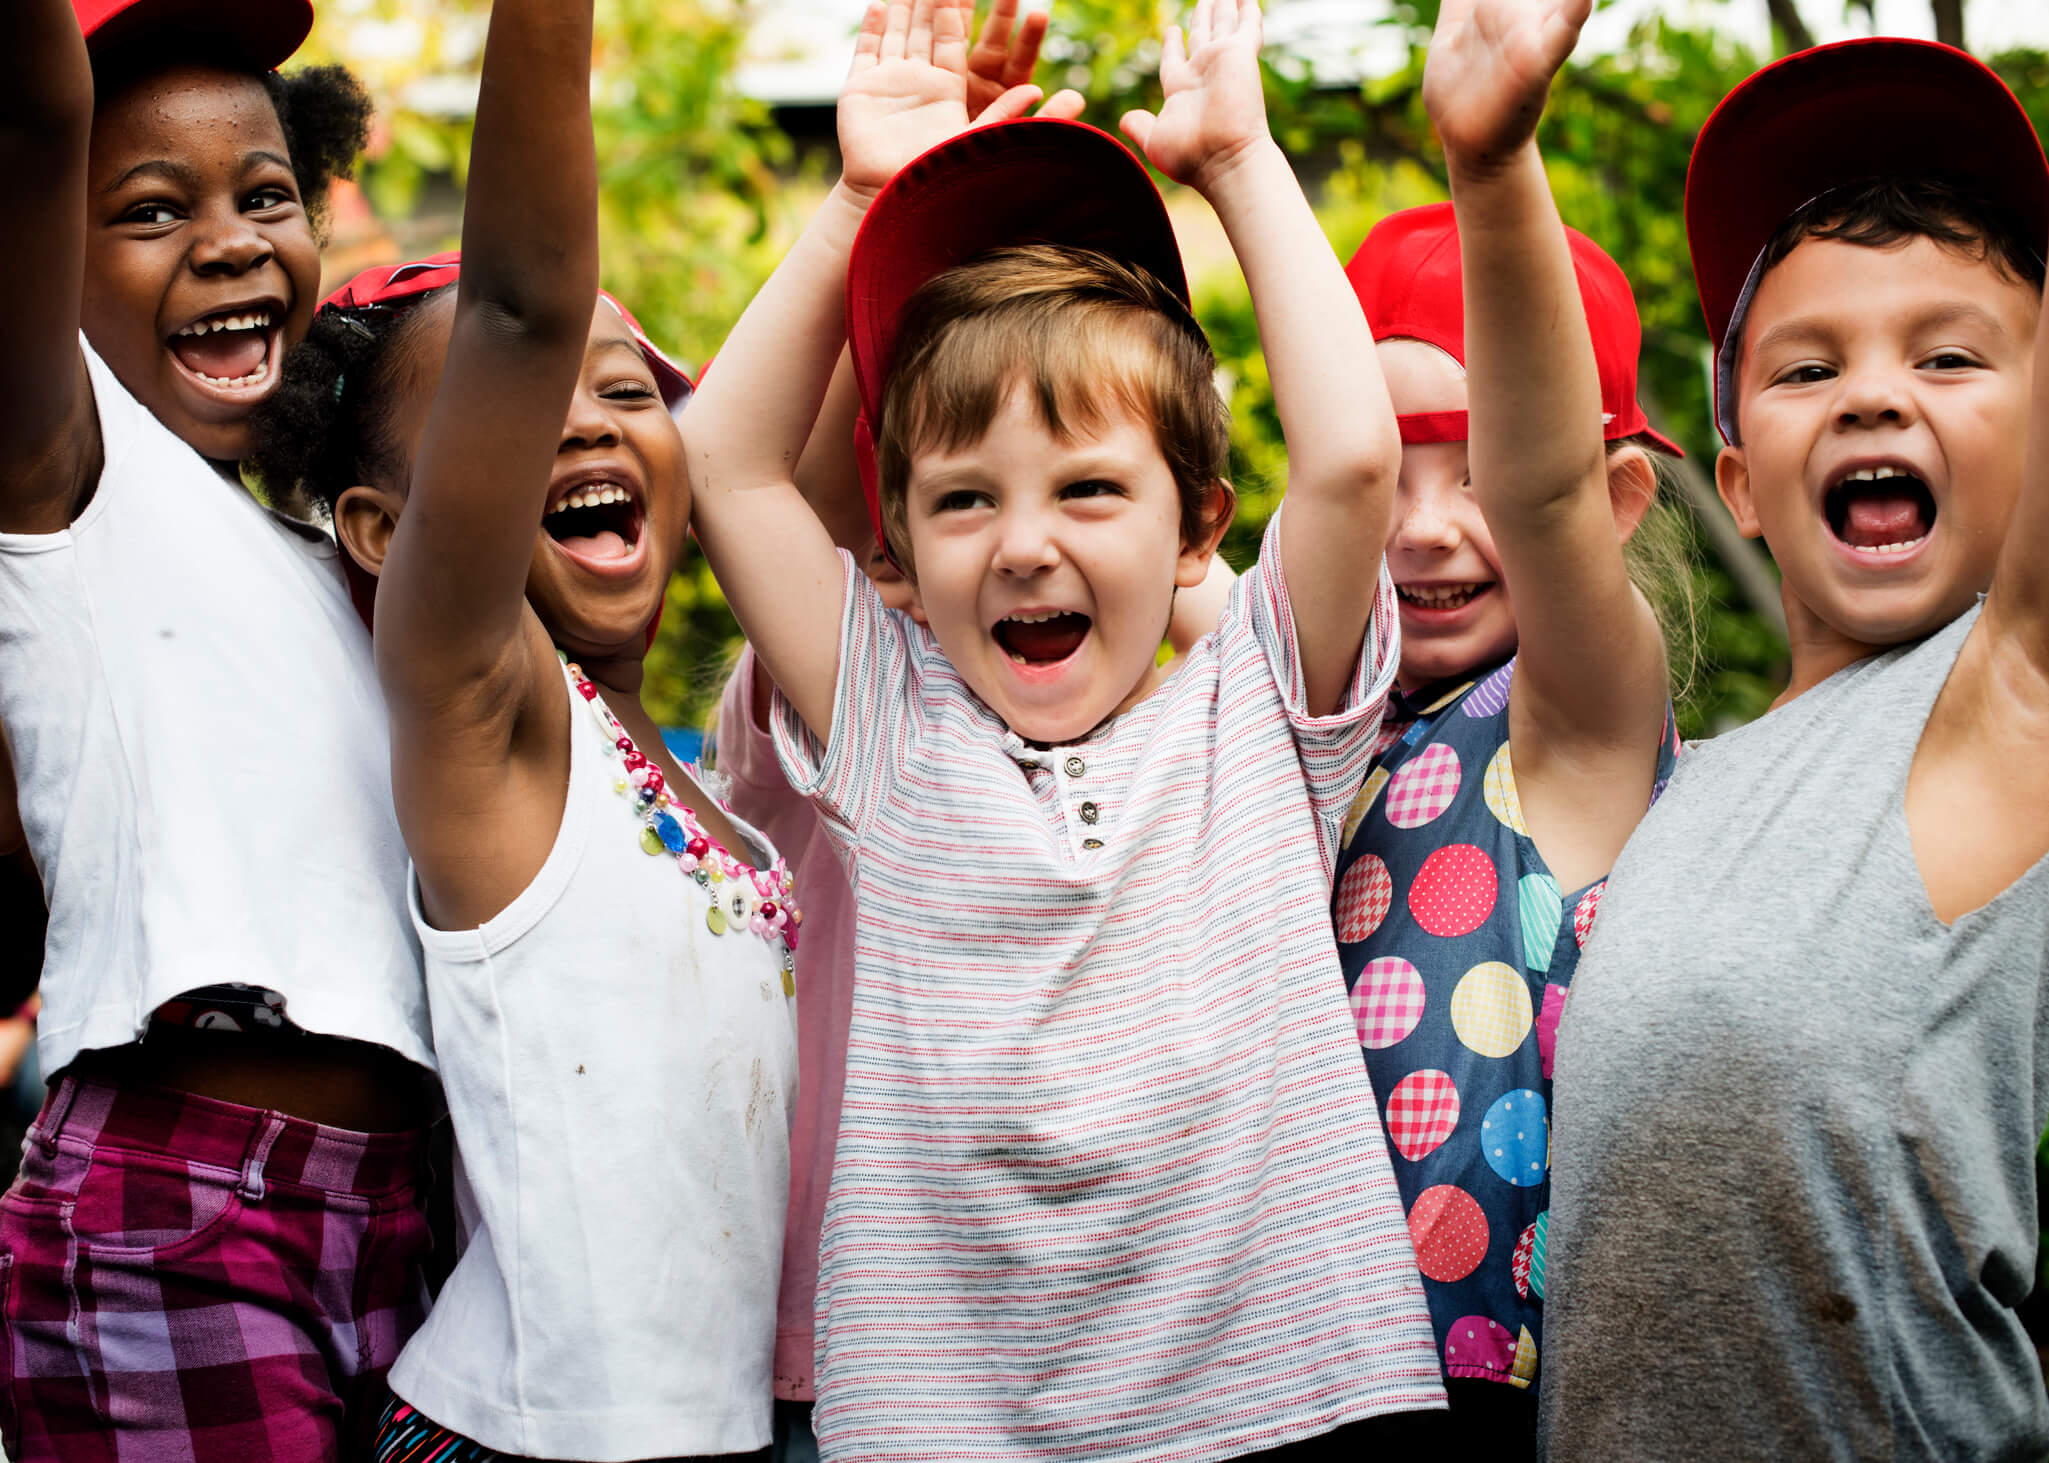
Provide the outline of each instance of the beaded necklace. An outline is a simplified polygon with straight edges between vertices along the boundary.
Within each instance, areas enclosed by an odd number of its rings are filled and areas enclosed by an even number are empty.
[[[705,922],[713,935],[751,934],[782,945],[782,980],[785,996],[795,996],[794,957],[802,916],[794,901],[794,877],[780,857],[769,871],[759,870],[732,855],[704,829],[687,804],[669,795],[662,770],[643,754],[604,701],[597,686],[560,650],[557,655],[605,737],[607,755],[621,759],[622,773],[613,780],[614,792],[626,800],[641,828],[638,842],[648,856],[671,856],[682,871],[712,896]]]

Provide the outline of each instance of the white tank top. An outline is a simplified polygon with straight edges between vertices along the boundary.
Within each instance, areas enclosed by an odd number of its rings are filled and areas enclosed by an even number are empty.
[[[392,1389],[430,1419],[503,1453],[598,1462],[750,1451],[770,1442],[771,1375],[788,1174],[788,1117],[797,1078],[794,1018],[783,940],[749,928],[764,895],[748,874],[700,884],[646,830],[601,702],[580,697],[571,685],[570,782],[557,839],[541,871],[513,903],[479,929],[439,931],[412,905],[425,953],[434,1032],[457,1143],[456,1198],[467,1245],[428,1319],[391,1372]],[[770,850],[759,861],[780,891],[782,872]]]
[[[83,1050],[134,1042],[155,1006],[187,990],[230,981],[266,987],[284,996],[286,1016],[306,1030],[381,1044],[426,1067],[433,1064],[417,946],[404,903],[405,852],[391,804],[387,723],[366,630],[353,610],[332,542],[270,514],[156,420],[81,340],[99,415],[105,462],[93,500],[68,528],[45,535],[0,534],[0,720],[13,758],[24,828],[50,904],[38,1042],[45,1071],[58,1071]]]

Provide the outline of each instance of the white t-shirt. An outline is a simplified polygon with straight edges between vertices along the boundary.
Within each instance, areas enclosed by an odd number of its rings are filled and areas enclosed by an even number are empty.
[[[776,1302],[788,1184],[788,1120],[798,1074],[794,1017],[782,940],[751,931],[744,913],[711,920],[714,902],[748,897],[745,877],[701,885],[667,853],[647,854],[634,807],[614,789],[622,766],[599,707],[571,692],[571,776],[559,831],[546,863],[518,899],[477,930],[436,930],[413,904],[425,952],[434,1028],[457,1145],[456,1194],[467,1246],[434,1308],[391,1372],[392,1389],[430,1419],[502,1453],[599,1462],[748,1451],[769,1443]]]
[[[779,696],[774,734],[790,782],[813,797],[846,858],[858,906],[855,991],[842,1116],[821,1254],[816,1430],[828,1459],[1222,1459],[1273,1447],[1375,1414],[1443,1405],[1439,1370],[1408,1231],[1346,999],[1327,904],[1341,817],[1364,772],[1400,651],[1392,586],[1384,576],[1360,666],[1339,713],[1309,716],[1274,530],[1258,564],[1235,588],[1216,632],[1192,649],[1165,687],[1081,743],[1031,749],[969,690],[925,628],[890,612],[848,557],[833,743],[823,749]]]
[[[269,513],[156,420],[81,340],[99,415],[105,462],[93,500],[70,526],[46,535],[0,534],[0,717],[14,762],[23,823],[50,905],[38,1040],[45,1071],[61,1070],[79,1051],[134,1042],[157,1004],[188,990],[229,981],[267,987],[285,996],[287,1017],[307,1030],[384,1045],[425,1067],[433,1064],[418,950],[404,902],[405,851],[392,807],[387,723],[367,633],[351,603],[332,542]]]

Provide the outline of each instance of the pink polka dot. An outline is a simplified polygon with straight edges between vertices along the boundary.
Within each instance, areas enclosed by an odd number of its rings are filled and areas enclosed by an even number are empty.
[[[1461,781],[1461,768],[1456,752],[1444,743],[1432,743],[1395,774],[1386,791],[1385,812],[1389,823],[1396,828],[1411,829],[1425,825],[1440,816],[1455,800]]]
[[[1573,921],[1576,943],[1583,949],[1591,933],[1605,888],[1605,879],[1586,891],[1575,907]]]
[[[1376,855],[1366,854],[1350,867],[1338,888],[1335,901],[1337,938],[1348,943],[1363,941],[1379,927],[1391,907],[1393,891],[1392,878],[1386,863]]]
[[[1486,853],[1471,844],[1452,844],[1435,850],[1425,861],[1408,893],[1409,909],[1418,923],[1426,932],[1446,938],[1466,934],[1482,925],[1495,906],[1498,884],[1496,872]]]
[[[1403,1078],[1389,1094],[1386,1111],[1386,1128],[1391,1142],[1402,1157],[1415,1162],[1438,1149],[1455,1129],[1461,1112],[1461,1100],[1451,1075],[1439,1069],[1421,1069]]]
[[[1470,1315],[1458,1319],[1446,1330],[1445,1361],[1447,1374],[1453,1376],[1507,1376],[1515,1363],[1516,1341],[1503,1326],[1485,1317]]]
[[[1460,1187],[1448,1184],[1432,1187],[1420,1194],[1410,1212],[1409,1224],[1421,1274],[1442,1284],[1460,1280],[1477,1268],[1485,1254],[1488,1241],[1488,1225],[1478,1202]]]
[[[1548,982],[1544,990],[1541,1007],[1535,1022],[1542,1075],[1549,1081],[1553,1074],[1558,1026],[1569,994],[1569,988]]]
[[[1366,963],[1350,993],[1350,1003],[1361,1045],[1374,1051],[1394,1046],[1412,1033],[1425,1009],[1426,995],[1423,980],[1415,966],[1401,957],[1380,957]]]

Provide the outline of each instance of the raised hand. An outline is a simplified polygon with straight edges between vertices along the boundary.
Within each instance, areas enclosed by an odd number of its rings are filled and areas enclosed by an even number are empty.
[[[1033,10],[1018,20],[1018,0],[995,0],[967,62],[967,111],[979,123],[990,106],[1010,89],[1030,83],[1049,23],[1046,12]],[[1079,117],[1086,104],[1080,92],[1064,88],[1048,98],[1035,115],[1071,120]],[[974,0],[959,0],[965,29],[972,29]]]
[[[872,0],[861,24],[851,70],[839,101],[837,121],[843,159],[843,184],[854,194],[871,199],[898,170],[931,147],[968,127],[966,25],[956,0]],[[1023,115],[1040,96],[1037,86],[1023,85],[1002,89],[974,120],[984,124]]]
[[[1270,138],[1260,77],[1261,17],[1257,0],[1199,0],[1185,37],[1179,26],[1169,26],[1163,42],[1160,71],[1165,101],[1158,116],[1140,109],[1126,114],[1120,124],[1154,166],[1169,177],[1207,193],[1210,184],[1235,161]]]
[[[1423,86],[1424,102],[1448,155],[1479,163],[1501,162],[1532,139],[1554,76],[1572,52],[1593,0],[1445,0],[1427,55]]]

